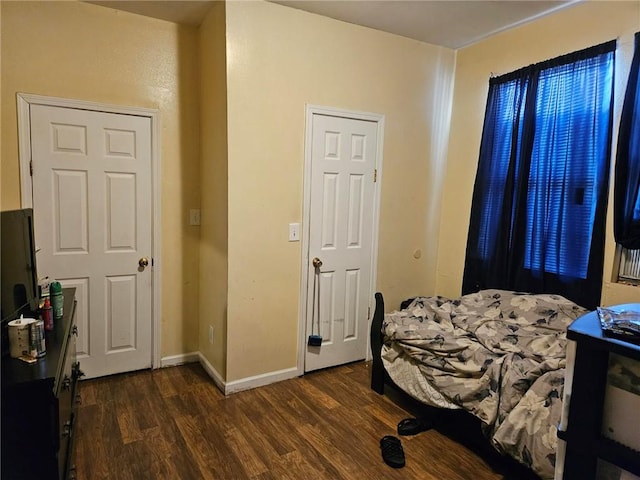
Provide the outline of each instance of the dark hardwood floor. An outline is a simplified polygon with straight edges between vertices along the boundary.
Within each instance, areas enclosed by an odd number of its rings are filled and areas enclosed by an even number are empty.
[[[479,454],[433,429],[411,437],[401,437],[406,459],[406,467],[395,470],[383,463],[378,442],[385,435],[396,435],[396,425],[403,418],[413,416],[408,407],[369,390],[369,363],[360,362],[313,373],[294,379],[228,396],[222,395],[198,363],[194,364],[83,381],[80,386],[81,398],[75,453],[78,480],[105,479],[257,479],[408,479],[435,480],[524,478],[521,472],[511,473],[492,455]]]

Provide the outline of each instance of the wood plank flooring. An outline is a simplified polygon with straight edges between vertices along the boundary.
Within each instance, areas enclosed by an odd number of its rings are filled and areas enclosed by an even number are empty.
[[[123,480],[160,479],[253,479],[257,480],[288,479],[370,479],[473,480],[522,479],[522,472],[511,473],[492,457],[481,456],[434,429],[412,437],[401,437],[406,459],[406,467],[395,470],[382,462],[378,440],[387,434],[396,435],[396,425],[401,419],[413,415],[404,405],[369,390],[370,365],[365,361],[309,374],[302,377],[224,397],[198,364],[113,376],[80,382],[81,400],[75,446],[75,463],[78,480],[111,479]]]

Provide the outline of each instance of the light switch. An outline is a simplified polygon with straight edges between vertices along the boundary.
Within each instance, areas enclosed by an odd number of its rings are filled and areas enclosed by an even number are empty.
[[[298,223],[290,223],[289,226],[289,241],[292,242],[299,241],[300,239],[300,224]]]

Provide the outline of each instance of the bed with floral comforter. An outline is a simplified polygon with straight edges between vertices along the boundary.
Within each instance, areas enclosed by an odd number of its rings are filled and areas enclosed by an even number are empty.
[[[440,407],[464,409],[480,419],[485,433],[495,448],[528,466],[542,478],[553,478],[558,424],[561,417],[567,326],[587,310],[560,296],[548,294],[532,295],[499,290],[486,290],[454,299],[439,297],[418,297],[403,310],[385,314],[382,326],[383,336],[382,360],[389,375],[398,386],[423,402]]]

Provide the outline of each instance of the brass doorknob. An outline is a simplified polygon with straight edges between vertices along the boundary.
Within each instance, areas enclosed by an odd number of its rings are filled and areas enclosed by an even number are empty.
[[[314,268],[318,268],[322,266],[322,262],[318,257],[314,257],[313,261],[312,259],[312,263],[314,267]]]
[[[139,263],[138,261],[140,267],[143,268],[147,267],[149,265],[149,261],[148,258],[144,257],[143,257],[139,259]]]

